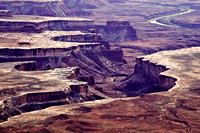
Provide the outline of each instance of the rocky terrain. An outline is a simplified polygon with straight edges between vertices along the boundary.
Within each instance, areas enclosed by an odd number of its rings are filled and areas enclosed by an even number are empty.
[[[32,16],[16,15],[6,16],[8,11],[6,10],[2,16],[0,24],[0,38],[1,36],[0,45],[1,80],[0,91],[1,99],[0,120],[4,121],[13,116],[32,111],[46,108],[52,106],[82,102],[99,99],[110,98],[101,89],[94,84],[103,84],[113,82],[108,80],[110,77],[115,78],[127,76],[126,68],[122,65],[126,63],[123,57],[123,51],[120,49],[111,49],[109,43],[102,38],[102,35],[95,32],[97,31],[105,29],[104,35],[110,36],[113,31],[121,32],[119,30],[129,29],[128,33],[115,35],[114,37],[121,37],[127,39],[136,40],[136,35],[135,30],[131,27],[129,22],[121,21],[108,22],[109,24],[100,26],[94,25],[94,21],[90,19],[78,18],[50,17]],[[116,40],[111,37],[108,38],[111,40]],[[13,79],[17,79],[14,82]]]
[[[200,82],[199,55],[200,51],[199,28],[193,25],[198,23],[199,1],[181,0],[174,1],[168,0],[160,2],[159,0],[142,0],[138,1],[128,0],[82,0],[78,1],[62,0],[59,1],[55,0],[20,0],[24,2],[18,2],[10,0],[3,0],[0,9],[4,9],[0,14],[0,72],[1,76],[0,81],[0,132],[7,132],[122,132],[200,132],[199,121],[200,123],[199,112],[200,106],[199,93]],[[65,16],[83,16],[86,18],[68,17]],[[40,15],[38,16],[24,16],[24,14],[33,15]],[[45,16],[61,16],[59,17],[43,17]],[[10,9],[16,15],[11,15]]]
[[[165,77],[165,79],[158,79],[162,86],[170,83],[167,77],[172,77],[177,79],[174,87],[167,92],[143,95],[135,98],[115,99],[110,99],[74,105],[70,106],[66,105],[58,107],[52,107],[41,111],[37,111],[16,116],[1,124],[1,128],[3,132],[44,132],[128,132],[132,131],[139,132],[197,132],[200,132],[199,121],[200,123],[199,114],[199,66],[199,47],[195,47],[191,48],[172,51],[165,51],[150,55],[141,57],[145,65],[147,61],[158,66],[165,66],[168,70],[154,76]],[[165,80],[169,82],[164,83]],[[141,74],[145,73],[137,72]]]

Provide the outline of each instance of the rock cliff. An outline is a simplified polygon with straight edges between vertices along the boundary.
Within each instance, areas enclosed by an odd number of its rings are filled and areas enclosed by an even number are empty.
[[[166,92],[159,92],[152,94],[145,94],[138,97],[131,98],[111,99],[96,101],[68,106],[68,105],[47,108],[43,110],[23,114],[12,118],[1,124],[0,128],[2,132],[23,132],[28,132],[32,131],[39,132],[56,132],[60,131],[65,132],[83,132],[87,131],[103,133],[104,132],[158,132],[182,132],[199,132],[200,130],[199,124],[200,120],[199,116],[200,114],[200,95],[199,91],[200,71],[199,67],[200,47],[195,47],[184,49],[159,52],[151,55],[143,56],[143,58],[138,58],[137,72],[150,77],[155,78],[155,81],[159,82],[160,86],[164,86],[168,87],[173,82],[172,77],[177,79],[175,86]],[[148,75],[154,73],[154,76]]]
[[[20,63],[15,65],[14,68],[20,71],[34,71],[38,70],[38,67],[36,62],[23,62],[25,63]]]
[[[152,62],[150,61],[152,60],[147,60],[142,57],[140,58],[136,58],[135,72],[136,74],[140,74],[144,75],[144,77],[148,78],[155,84],[157,84],[160,89],[161,90],[156,90],[159,91],[164,91],[169,89],[173,87],[174,86],[175,86],[177,79],[173,77],[165,75],[162,75],[161,73],[166,71],[170,69],[165,66]]]
[[[101,34],[102,34],[102,37],[105,38],[106,41],[111,42],[125,42],[137,40],[137,36],[136,31],[132,26],[124,25],[126,26],[122,25],[106,25],[104,26],[100,25],[98,26],[99,25],[95,26],[96,31]]]
[[[2,29],[6,30],[9,28],[14,31],[31,25],[36,28],[42,29],[41,32],[28,32],[30,27],[26,29],[21,34],[21,29],[18,32],[2,31],[0,35],[4,39],[0,41],[1,45],[0,52],[0,70],[2,80],[7,80],[10,84],[6,82],[0,82],[0,93],[1,97],[0,110],[0,121],[4,121],[13,116],[26,112],[43,109],[52,106],[81,102],[99,99],[108,98],[106,95],[94,89],[96,80],[102,82],[111,76],[119,75],[123,75],[123,71],[124,69],[122,65],[125,62],[123,58],[123,51],[120,49],[111,49],[110,44],[106,41],[104,41],[101,35],[91,31],[94,31],[89,27],[95,27],[93,24],[94,22],[88,19],[74,18],[49,17],[29,16],[30,17],[22,16],[14,16],[11,18],[3,19],[0,23]],[[84,32],[74,30],[86,29]],[[59,31],[44,31],[46,30],[61,30]],[[9,38],[13,40],[9,43]],[[73,31],[69,31],[71,27]],[[15,81],[9,79],[14,79],[15,76]]]
[[[13,116],[18,115],[23,113],[46,108],[52,106],[56,106],[65,104],[69,104],[86,101],[105,98],[91,91],[92,87],[88,88],[88,85],[94,85],[95,82],[93,77],[88,78],[83,76],[79,78],[80,73],[80,69],[76,67],[58,68],[46,71],[37,71],[27,70],[25,67],[36,64],[36,62],[14,62],[9,63],[1,63],[1,71],[2,76],[6,76],[4,72],[10,71],[11,75],[26,76],[15,81],[16,84],[21,83],[26,79],[26,83],[29,87],[24,91],[25,87],[14,88],[10,88],[6,90],[4,85],[4,88],[1,84],[1,89],[0,93],[1,97],[0,111],[1,109],[0,117],[0,121],[4,121]],[[36,82],[28,82],[29,78],[33,78]],[[51,82],[55,82],[56,84],[52,89]],[[15,86],[11,80],[10,86]],[[8,69],[5,69],[4,65],[7,65]],[[20,71],[14,70],[15,68],[20,69]],[[13,93],[9,93],[9,91],[13,91]],[[3,77],[6,79],[8,77]]]

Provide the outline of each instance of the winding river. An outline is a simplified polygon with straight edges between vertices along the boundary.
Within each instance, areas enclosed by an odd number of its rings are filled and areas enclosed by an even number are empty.
[[[156,24],[164,26],[172,27],[176,28],[180,28],[181,27],[174,24],[170,23],[170,20],[174,17],[178,16],[179,15],[186,14],[197,10],[191,9],[187,9],[187,11],[179,13],[168,15],[160,17],[154,18],[147,21],[153,24]],[[157,21],[160,20],[161,20],[162,19],[168,23],[164,23]]]

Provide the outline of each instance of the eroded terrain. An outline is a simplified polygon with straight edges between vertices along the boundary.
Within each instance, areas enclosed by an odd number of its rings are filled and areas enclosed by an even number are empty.
[[[165,51],[147,56],[143,56],[143,61],[148,61],[154,64],[166,66],[169,70],[160,74],[167,76],[177,78],[176,84],[170,91],[154,94],[149,94],[134,98],[115,99],[97,101],[74,105],[66,105],[58,107],[52,107],[41,111],[37,111],[20,115],[12,118],[2,124],[2,131],[19,131],[28,132],[26,131],[39,132],[45,131],[52,132],[123,132],[128,132],[132,131],[141,132],[198,132],[200,131],[199,122],[200,122],[199,115],[199,76],[199,68],[197,67],[199,62],[199,47],[184,49],[173,51]]]
[[[138,1],[128,0],[106,0],[90,1],[86,0],[76,1],[32,1],[21,3],[10,1],[4,1],[0,8],[5,10],[0,12],[1,17],[0,50],[0,71],[1,75],[0,82],[1,110],[0,112],[1,124],[0,128],[1,132],[170,132],[200,132],[199,103],[200,71],[199,67],[200,45],[198,23],[199,1],[174,1],[142,0]],[[25,15],[60,16],[58,17],[24,16]],[[84,16],[84,19],[75,17],[71,18],[62,16]],[[15,15],[9,14],[11,9]],[[26,10],[21,7],[27,6]]]

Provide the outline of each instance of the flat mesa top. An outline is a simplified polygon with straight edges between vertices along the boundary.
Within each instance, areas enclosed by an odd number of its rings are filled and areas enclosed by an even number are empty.
[[[87,34],[92,35],[96,35],[96,33],[84,33],[80,31],[61,31],[63,32],[57,31],[46,31],[44,32],[39,34],[37,33],[0,33],[0,48],[25,49],[45,48],[69,48],[74,46],[85,45],[92,45],[101,44],[98,42],[93,42],[89,43],[83,42],[67,42],[55,41],[51,39],[51,38],[59,36],[76,35],[83,35]],[[28,45],[21,45],[21,47],[18,43],[21,42],[26,42],[31,43]]]
[[[29,93],[48,92],[60,91],[64,89],[63,88],[67,89],[72,85],[87,85],[87,82],[78,81],[74,79],[67,79],[67,75],[68,76],[75,73],[73,72],[78,68],[76,67],[58,68],[50,70],[42,71],[44,70],[36,71],[19,71],[14,68],[16,64],[17,65],[25,63],[29,63],[31,61],[27,62],[19,62],[1,63],[0,68],[0,75],[1,73],[0,82],[0,90],[9,89],[15,88],[15,91],[18,93],[14,96],[27,94]],[[0,97],[0,103],[2,99],[3,101],[3,97]]]
[[[0,21],[15,22],[29,22],[38,23],[46,21],[62,20],[69,21],[91,21],[93,20],[84,18],[70,17],[52,17],[40,16],[24,15],[14,15],[11,17],[0,17]]]
[[[163,51],[153,54],[145,56],[142,56],[143,60],[144,60],[160,65],[165,66],[170,69],[166,71],[161,73],[161,75],[165,75],[176,78],[177,80],[176,85],[170,90],[176,90],[174,89],[183,90],[188,90],[188,88],[199,88],[200,74],[200,67],[199,69],[200,63],[200,47],[194,47],[190,48],[187,48],[175,50]]]

